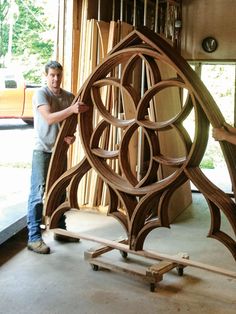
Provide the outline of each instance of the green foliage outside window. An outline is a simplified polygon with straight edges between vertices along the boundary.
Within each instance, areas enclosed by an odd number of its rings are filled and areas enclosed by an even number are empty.
[[[43,0],[39,1],[29,0],[0,0],[0,67],[8,67],[12,65],[17,65],[17,69],[22,68],[24,76],[27,82],[41,84],[42,71],[43,65],[53,56],[54,44],[53,32],[54,26],[49,22],[49,18],[45,13],[44,7],[47,2]]]

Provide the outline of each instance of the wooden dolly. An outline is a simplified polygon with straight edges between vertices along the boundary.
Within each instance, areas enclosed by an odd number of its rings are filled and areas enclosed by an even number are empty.
[[[176,267],[178,275],[182,276],[184,267],[189,266],[209,271],[236,279],[236,272],[196,261],[190,260],[188,254],[184,253],[181,253],[177,255],[170,255],[148,250],[144,250],[136,251],[129,249],[126,239],[118,242],[90,235],[89,234],[73,232],[62,229],[51,229],[55,234],[64,235],[62,236],[77,238],[99,243],[104,246],[93,250],[89,250],[85,252],[85,259],[91,264],[93,269],[97,271],[100,267],[132,274],[147,281],[150,285],[150,290],[154,292],[157,283],[163,279],[163,275]],[[128,253],[134,255],[158,261],[160,262],[151,266],[141,270],[136,264],[131,265],[126,262],[121,262],[107,259],[101,255],[114,249],[119,250],[125,260]]]
[[[62,229],[51,229],[56,234],[76,238],[83,239],[95,242],[102,244],[101,246],[94,248],[84,252],[84,257],[91,265],[93,270],[95,271],[99,270],[99,267],[122,273],[127,273],[135,277],[143,280],[150,284],[150,291],[155,291],[156,285],[159,281],[163,280],[163,275],[176,267],[179,276],[183,276],[183,270],[186,266],[176,261],[167,260],[160,258],[156,257],[154,259],[160,262],[153,264],[149,266],[139,265],[137,262],[127,258],[128,254],[135,255],[146,258],[153,259],[153,257],[149,256],[148,251],[136,251],[130,250],[125,239],[117,241],[113,241],[101,238],[91,236],[87,234],[70,232]],[[123,261],[115,260],[102,255],[113,250],[119,250],[122,257],[123,257]],[[184,259],[188,259],[190,257],[185,253],[181,253],[176,256],[172,257],[173,260],[175,258],[181,261]]]
[[[91,264],[93,271],[98,271],[100,267],[113,271],[121,273],[126,273],[133,276],[138,279],[142,279],[150,285],[150,291],[153,292],[155,291],[157,283],[163,280],[163,275],[176,267],[179,276],[183,276],[183,269],[185,266],[178,264],[174,262],[163,260],[150,266],[145,266],[143,261],[141,261],[141,266],[138,260],[133,261],[130,259],[128,259],[128,253],[124,251],[120,250],[121,256],[123,257],[123,261],[115,260],[108,257],[102,255],[114,249],[108,246],[102,246],[98,247],[92,248],[84,253],[85,260],[87,260]],[[181,258],[188,258],[188,256],[185,252],[177,255]],[[122,240],[116,243],[126,243],[126,240]]]

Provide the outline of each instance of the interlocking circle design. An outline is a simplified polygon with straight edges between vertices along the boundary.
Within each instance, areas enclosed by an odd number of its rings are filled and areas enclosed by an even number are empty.
[[[142,249],[146,237],[154,228],[170,226],[168,209],[171,197],[186,181],[191,180],[207,200],[211,214],[211,224],[208,236],[221,241],[236,259],[236,243],[234,238],[221,230],[221,213],[226,216],[236,235],[236,207],[234,201],[204,176],[199,167],[207,145],[210,124],[214,127],[222,127],[224,119],[213,99],[197,75],[183,58],[159,36],[145,28],[131,32],[123,41],[119,43],[89,77],[77,96],[90,105],[90,110],[79,116],[79,130],[86,158],[77,166],[66,173],[52,187],[48,197],[46,213],[53,219],[70,207],[76,207],[76,190],[82,177],[92,167],[107,185],[109,192],[109,214],[117,218],[126,230],[130,248],[134,250]],[[236,178],[235,146],[225,142],[221,145],[232,181],[235,194]],[[66,185],[70,183],[69,203],[57,208],[55,198]],[[60,141],[75,128],[75,120],[65,122],[54,156],[61,154]],[[54,158],[54,168],[59,165],[58,160]]]

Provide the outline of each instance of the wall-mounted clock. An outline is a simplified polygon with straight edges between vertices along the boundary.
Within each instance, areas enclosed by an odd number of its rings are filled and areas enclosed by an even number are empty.
[[[210,53],[214,52],[217,49],[218,45],[217,40],[213,37],[205,37],[207,38],[203,39],[202,43],[202,47],[205,52]]]

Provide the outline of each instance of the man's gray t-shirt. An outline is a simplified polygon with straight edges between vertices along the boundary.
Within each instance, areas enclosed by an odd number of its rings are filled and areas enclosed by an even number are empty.
[[[60,95],[54,95],[46,85],[36,91],[33,97],[34,124],[35,136],[35,142],[34,149],[46,152],[52,152],[53,147],[55,143],[60,127],[60,123],[56,123],[48,126],[48,124],[37,108],[43,105],[49,105],[51,109],[51,112],[56,112],[64,109],[71,105],[71,104],[75,96],[71,93],[62,89],[61,90]]]

